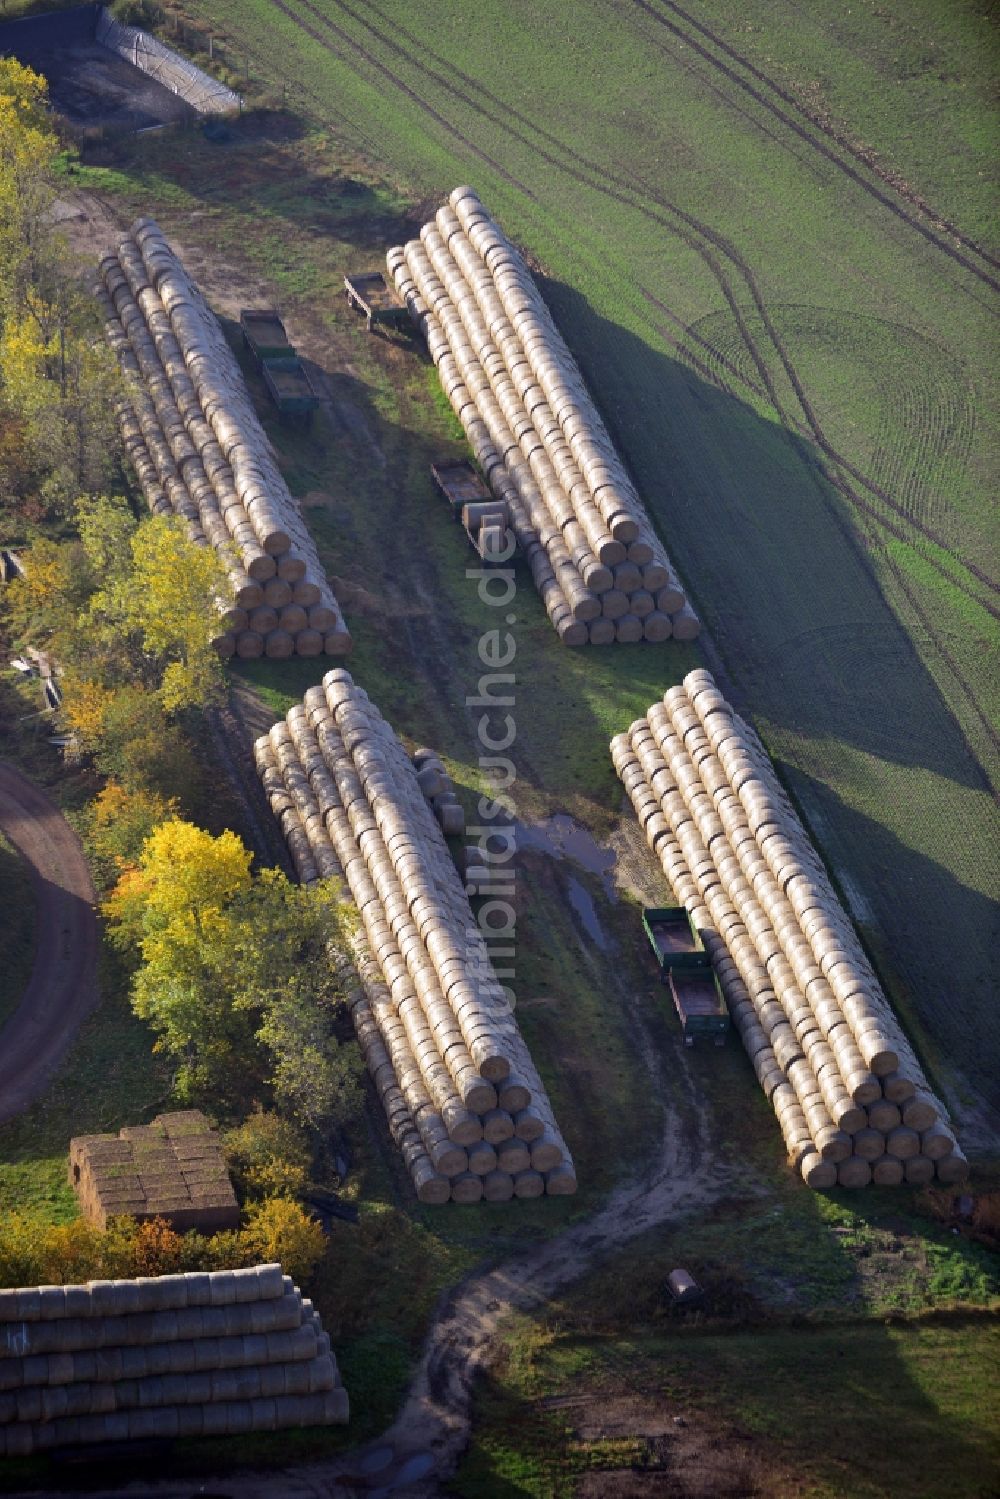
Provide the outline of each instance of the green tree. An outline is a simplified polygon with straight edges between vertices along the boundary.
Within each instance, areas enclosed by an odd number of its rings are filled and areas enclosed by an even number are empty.
[[[121,595],[121,616],[126,627],[140,630],[146,649],[162,662],[161,700],[167,710],[204,705],[220,693],[223,679],[220,661],[211,640],[219,628],[216,600],[224,594],[227,582],[222,566],[212,548],[191,543],[179,518],[163,516],[146,519],[131,536],[132,570],[128,583]]]
[[[177,1085],[181,1097],[233,1102],[250,1098],[269,1098],[306,1128],[320,1132],[343,1123],[359,1107],[361,1061],[356,1043],[339,1044],[334,1025],[342,996],[336,973],[350,919],[337,891],[322,885],[306,889],[291,885],[280,872],[269,870],[252,879],[249,853],[231,831],[216,837],[178,818],[158,826],[146,842],[137,868],[125,872],[103,907],[115,942],[124,948],[137,947],[142,960],[133,982],[133,1007],[157,1033],[157,1045],[178,1061]]]
[[[79,282],[76,263],[51,213],[58,195],[54,172],[60,144],[49,119],[46,81],[13,59],[0,59],[0,402],[5,426],[14,421],[21,439],[16,461],[4,460],[8,445],[0,443],[0,479],[6,486],[30,483],[30,492],[12,492],[16,504],[34,514],[36,505],[65,513],[79,493],[100,489],[115,466],[119,448],[114,399],[121,388],[119,371],[102,333],[98,305]]]

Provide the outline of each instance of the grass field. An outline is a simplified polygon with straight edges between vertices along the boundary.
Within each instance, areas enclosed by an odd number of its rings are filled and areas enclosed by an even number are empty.
[[[666,1321],[658,1330],[638,1329],[626,1340],[581,1335],[562,1324],[558,1312],[547,1323],[515,1325],[499,1358],[497,1376],[482,1385],[477,1404],[476,1438],[451,1490],[465,1499],[559,1498],[572,1495],[643,1494],[711,1495],[716,1499],[759,1493],[775,1499],[806,1495],[812,1499],[989,1499],[998,1467],[996,1388],[990,1373],[1000,1338],[997,1320],[971,1318],[944,1325],[855,1324],[762,1330],[689,1329]],[[611,1474],[633,1482],[619,1489]]]
[[[566,14],[533,6],[295,0],[272,5],[200,0],[188,13],[241,41],[260,75],[289,93],[345,147],[379,162],[396,195],[438,200],[459,180],[471,180],[544,271],[547,295],[718,644],[733,690],[755,715],[860,919],[892,957],[896,1001],[972,1126],[1000,1047],[991,983],[997,832],[995,544],[988,520],[995,424],[989,325],[997,270],[990,259],[989,23],[972,8],[920,3],[900,18],[872,6],[794,8],[758,0],[736,12],[715,0],[689,12],[664,0],[624,6],[585,0]],[[290,226],[302,213],[286,184],[266,205]],[[572,673],[603,671],[594,652]]]
[[[720,2],[698,8],[713,43],[671,6],[574,5],[572,31],[555,9],[380,0],[374,5],[200,0],[188,13],[244,39],[252,60],[304,115],[248,116],[225,141],[149,136],[67,176],[124,211],[156,215],[215,304],[231,317],[248,289],[279,304],[293,338],[323,377],[331,400],[307,437],[269,422],[291,490],[300,498],[356,639],[350,668],[406,740],[442,751],[471,811],[479,784],[475,735],[478,637],[496,622],[463,574],[471,556],[427,479],[430,458],[462,449],[428,361],[414,341],[366,337],[341,297],[344,271],[377,263],[457,181],[472,180],[533,256],[548,296],[710,626],[736,698],[753,713],[807,815],[904,1019],[965,1113],[968,1146],[996,1149],[978,1130],[1000,1043],[991,997],[992,745],[976,714],[987,712],[995,591],[986,578],[989,351],[982,312],[984,257],[936,228],[971,270],[913,226],[916,192],[974,241],[986,236],[981,79],[952,89],[956,37],[927,5],[905,24],[865,10],[810,6],[803,54],[778,23],[786,7],[753,0],[735,23]],[[696,1416],[740,1395],[729,1418],[752,1433],[764,1420],[735,1377],[739,1353],[764,1384],[787,1359],[817,1386],[764,1434],[766,1452],[807,1476],[793,1493],[835,1494],[843,1471],[795,1435],[846,1383],[821,1338],[801,1358],[784,1331],[662,1341],[654,1282],[683,1252],[763,1315],[908,1312],[997,1296],[986,1254],[934,1224],[905,1193],[817,1199],[783,1169],[776,1125],[741,1051],[685,1055],[638,941],[636,906],[554,859],[522,855],[518,890],[518,1016],[577,1160],[583,1189],[578,1199],[441,1213],[414,1207],[403,1170],[378,1127],[356,1132],[362,1234],[344,1225],[316,1294],[360,1417],[335,1444],[372,1435],[395,1409],[435,1296],[473,1264],[504,1255],[589,1211],[619,1172],[644,1162],[661,1121],[642,1058],[657,1058],[682,1125],[693,1095],[707,1111],[714,1155],[743,1171],[748,1186],[709,1217],[639,1242],[602,1288],[621,1326],[592,1328],[580,1297],[566,1301],[557,1332],[574,1346],[557,1368],[530,1332],[531,1379],[508,1359],[484,1394],[482,1438],[462,1479],[465,1493],[555,1493],[518,1463],[577,1477],[633,1448],[578,1455],[573,1435],[524,1410],[591,1367],[627,1381],[632,1358],[653,1395],[676,1358]],[[566,810],[602,840],[623,805],[606,741],[702,657],[697,646],[562,650],[525,575],[517,592],[517,812],[527,820]],[[95,1018],[50,1099],[0,1137],[0,1194],[58,1217],[74,1211],[60,1174],[67,1135],[153,1113],[165,1080],[132,1021]],[[850,1389],[895,1378],[886,1419],[947,1462],[987,1451],[974,1409],[984,1354],[978,1330],[924,1329],[905,1345],[879,1324],[859,1333]],[[266,723],[320,675],[314,662],[256,663],[233,673]],[[934,1360],[950,1361],[939,1408],[961,1435],[949,1448],[920,1395]],[[728,56],[722,41],[834,124],[842,144]],[[933,60],[890,113],[874,80],[915,66],[914,55]],[[898,189],[854,155],[875,142]],[[646,1343],[630,1328],[628,1298],[655,1326]],[[74,1078],[90,1079],[84,1114],[73,1105]],[[598,914],[600,941],[580,916],[588,895]],[[985,54],[963,44],[964,67],[985,67]],[[941,143],[933,157],[921,143],[932,119]]]

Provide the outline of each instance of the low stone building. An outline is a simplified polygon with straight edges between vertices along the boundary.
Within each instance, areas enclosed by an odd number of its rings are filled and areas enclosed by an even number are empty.
[[[346,1423],[350,1405],[320,1315],[276,1263],[244,1269],[0,1291],[0,1459],[68,1447],[149,1439],[220,1435]]]
[[[207,1234],[239,1227],[239,1208],[227,1171],[221,1141],[201,1111],[191,1110],[159,1115],[148,1125],[123,1128],[118,1134],[78,1136],[70,1141],[69,1176],[84,1215],[103,1230],[113,1216],[130,1216],[138,1220],[164,1217],[176,1231],[196,1229]]]

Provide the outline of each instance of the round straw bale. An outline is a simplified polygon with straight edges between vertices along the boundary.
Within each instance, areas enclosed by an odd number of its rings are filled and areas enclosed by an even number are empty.
[[[840,1186],[851,1188],[859,1188],[869,1185],[871,1180],[871,1168],[868,1161],[852,1155],[838,1164],[837,1169],[837,1179]]]
[[[886,1152],[900,1160],[908,1160],[919,1153],[920,1147],[920,1136],[915,1130],[908,1128],[903,1124],[887,1132],[886,1139]]]
[[[320,655],[323,649],[323,635],[317,630],[306,628],[297,632],[294,638],[295,654],[302,657],[314,657]]]
[[[512,1176],[507,1172],[500,1170],[495,1170],[488,1173],[483,1179],[483,1194],[486,1201],[495,1202],[502,1202],[510,1200],[514,1194],[514,1182]]]
[[[799,1169],[805,1184],[814,1189],[824,1190],[834,1186],[837,1182],[837,1165],[832,1161],[824,1159],[814,1151],[805,1155],[800,1162]]]
[[[258,632],[249,629],[240,633],[236,641],[236,655],[242,659],[253,659],[264,655],[264,639]]]
[[[928,1129],[922,1132],[920,1137],[921,1145],[921,1153],[933,1160],[941,1159],[952,1153],[955,1145],[954,1138],[949,1130],[941,1123],[936,1123]]]
[[[905,1179],[908,1185],[923,1186],[927,1185],[934,1179],[935,1171],[935,1163],[927,1157],[922,1155],[917,1155],[906,1160],[902,1163]]]
[[[467,1204],[480,1201],[483,1195],[483,1177],[470,1172],[454,1178],[451,1182],[451,1197],[454,1202]]]
[[[546,1195],[571,1195],[577,1191],[577,1178],[572,1164],[564,1161],[549,1171],[545,1173],[545,1185]]]
[[[634,643],[643,639],[643,621],[633,613],[627,613],[616,620],[615,637],[619,643]]]
[[[264,644],[266,656],[271,659],[284,659],[290,657],[294,651],[294,642],[292,636],[285,630],[279,628],[270,632],[265,639]]]
[[[612,643],[615,639],[615,627],[612,620],[602,617],[591,621],[587,628],[589,632],[589,642],[594,645],[604,645]]]
[[[872,1162],[872,1182],[878,1186],[897,1186],[904,1180],[904,1163],[892,1156],[884,1155]],[[932,1166],[930,1175],[934,1175]]]
[[[957,1145],[951,1155],[936,1160],[935,1165],[937,1177],[941,1182],[949,1185],[961,1183],[968,1179],[969,1171],[969,1164],[962,1152]]]
[[[647,642],[658,643],[672,637],[672,624],[670,616],[658,607],[644,616],[643,621],[643,637]]]
[[[526,1199],[539,1197],[543,1195],[545,1190],[545,1179],[541,1173],[530,1169],[519,1173],[513,1178],[514,1194],[517,1198]]]

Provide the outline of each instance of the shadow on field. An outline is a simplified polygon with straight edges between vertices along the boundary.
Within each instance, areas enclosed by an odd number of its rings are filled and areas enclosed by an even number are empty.
[[[855,1493],[861,1472],[872,1493],[891,1493],[899,1499],[922,1499],[928,1494],[988,1494],[989,1432],[986,1416],[964,1428],[950,1416],[956,1404],[929,1392],[932,1359],[959,1360],[967,1343],[982,1374],[988,1369],[984,1326],[975,1318],[948,1327],[865,1324],[731,1328],[718,1321],[696,1330],[680,1326],[654,1333],[628,1319],[620,1330],[593,1339],[574,1333],[572,1316],[565,1333],[548,1326],[539,1345],[529,1335],[511,1379],[505,1363],[479,1376],[474,1407],[473,1444],[450,1491],[470,1499],[570,1490],[584,1499],[648,1499],[667,1492],[678,1499],[750,1499],[805,1484],[833,1493]]]
[[[975,1075],[996,1047],[996,954],[1000,947],[1000,905],[960,882],[940,863],[903,844],[883,823],[867,817],[838,798],[831,788],[784,763],[778,768],[801,806],[821,809],[823,824],[837,829],[837,839],[846,847],[866,849],[869,875],[862,896],[864,908],[853,911],[901,1019],[916,1015],[920,1029],[912,1038],[932,1071],[941,1062]],[[983,1098],[982,1126],[1000,1138],[1000,1110],[988,1104],[989,1088]],[[942,1015],[960,1010],[962,1024],[948,1029],[947,1046],[942,1046]],[[891,952],[884,951],[877,932],[892,932]]]
[[[811,738],[841,739],[872,755],[904,765],[921,766],[968,787],[988,790],[988,783],[952,714],[882,592],[867,537],[860,535],[845,501],[820,471],[820,453],[811,443],[760,417],[740,401],[600,314],[571,286],[540,277],[544,295],[561,327],[572,329],[572,345],[596,392],[632,387],[631,402],[603,412],[614,437],[627,453],[668,551],[677,562],[753,715]],[[650,456],[649,432],[662,436],[662,450]]]

